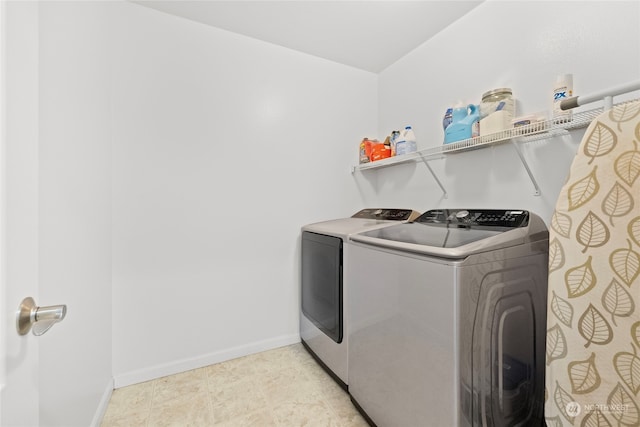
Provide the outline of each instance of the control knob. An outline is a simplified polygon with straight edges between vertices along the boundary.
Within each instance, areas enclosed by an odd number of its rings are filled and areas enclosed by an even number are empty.
[[[462,220],[468,217],[469,215],[469,211],[467,210],[460,210],[462,211],[458,211],[455,215],[457,219]]]

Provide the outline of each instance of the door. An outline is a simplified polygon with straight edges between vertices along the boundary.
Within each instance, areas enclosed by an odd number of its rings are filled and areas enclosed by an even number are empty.
[[[2,393],[2,426],[79,426],[98,425],[113,388],[111,332],[112,318],[111,244],[110,81],[110,62],[113,2],[21,1],[0,1],[4,8],[4,65],[6,98],[3,179],[5,249],[3,254],[4,296],[2,306],[5,362],[4,389]],[[66,319],[43,336],[17,336],[15,326],[15,311],[22,299],[29,296],[41,305],[67,304],[68,308]]]
[[[342,276],[343,272],[342,257],[343,242],[340,238],[304,231],[302,237],[301,257],[302,261],[302,287],[301,292],[302,300],[301,304],[303,313],[322,331],[336,343],[341,343],[343,339],[343,285]]]
[[[0,210],[0,261],[1,321],[0,336],[2,340],[1,357],[0,425],[5,426],[39,425],[38,376],[38,339],[32,335],[18,336],[15,325],[15,313],[19,303],[24,297],[31,296],[38,300],[38,61],[37,3],[33,2],[2,2],[0,4],[0,46],[2,59],[0,70],[2,113],[0,120],[0,174],[2,204]]]

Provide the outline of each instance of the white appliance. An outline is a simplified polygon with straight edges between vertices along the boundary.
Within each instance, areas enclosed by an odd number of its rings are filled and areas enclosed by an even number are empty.
[[[349,391],[354,403],[373,425],[383,427],[543,425],[546,302],[547,286],[548,232],[542,220],[534,214],[520,210],[465,210],[429,210],[412,223],[396,225],[351,236],[350,269],[346,278],[349,282]]]
[[[405,209],[363,209],[349,218],[339,219],[310,224],[302,227],[301,260],[301,299],[300,330],[301,340],[304,346],[338,383],[346,390],[348,382],[348,341],[345,309],[347,305],[345,290],[349,285],[342,279],[349,266],[349,247],[347,240],[351,234],[388,226],[413,219],[419,216],[418,212]]]

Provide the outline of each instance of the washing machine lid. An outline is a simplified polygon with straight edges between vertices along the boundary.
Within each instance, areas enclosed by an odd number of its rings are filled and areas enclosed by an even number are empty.
[[[380,229],[367,231],[351,236],[353,241],[379,246],[448,258],[464,258],[474,253],[514,246],[529,241],[548,237],[546,227],[540,218],[524,210],[454,209],[428,210],[413,222],[394,225]]]
[[[346,238],[350,235],[395,224],[399,222],[409,221],[419,217],[419,213],[410,209],[391,209],[369,208],[357,212],[351,217],[320,222],[306,225],[302,227],[302,231],[308,231],[338,237]]]

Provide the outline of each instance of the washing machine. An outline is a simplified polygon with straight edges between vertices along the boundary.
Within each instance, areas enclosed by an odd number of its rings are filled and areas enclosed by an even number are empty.
[[[523,210],[469,209],[428,210],[413,222],[355,234],[350,237],[350,268],[347,275],[349,307],[349,391],[353,402],[373,426],[384,427],[457,426],[520,426],[543,425],[546,305],[547,286],[548,230],[539,216]]]
[[[350,217],[311,224],[302,227],[301,250],[301,296],[300,333],[302,344],[337,382],[346,390],[348,382],[348,342],[346,312],[347,304],[345,290],[349,285],[344,279],[344,274],[349,268],[349,249],[348,238],[351,234],[380,228],[412,220],[419,216],[418,212],[408,209],[373,209],[362,209]]]

